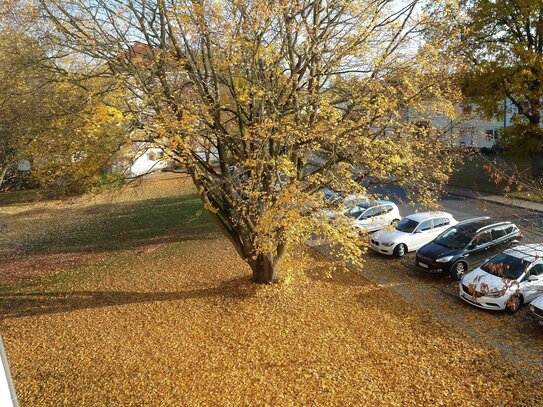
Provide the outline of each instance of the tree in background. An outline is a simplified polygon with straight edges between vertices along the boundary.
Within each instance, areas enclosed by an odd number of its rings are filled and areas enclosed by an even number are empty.
[[[458,95],[447,76],[446,54],[424,40],[425,29],[440,15],[420,1],[354,0],[209,1],[205,0],[41,0],[44,13],[54,24],[59,52],[65,50],[108,66],[112,77],[122,81],[127,90],[126,99],[136,123],[150,141],[164,148],[169,155],[188,169],[208,211],[251,269],[256,282],[268,283],[277,281],[280,261],[290,246],[315,234],[335,243],[334,253],[345,261],[359,261],[363,244],[344,215],[331,220],[324,214],[328,204],[320,190],[325,186],[348,193],[365,193],[364,184],[393,182],[405,187],[413,198],[428,206],[436,205],[438,193],[451,171],[451,161],[435,129],[424,130],[406,118],[407,109],[421,120],[438,113],[454,116],[453,106]]]
[[[40,76],[36,67],[43,54],[35,42],[18,32],[4,28],[0,32],[0,186],[8,170],[15,164],[18,159],[26,158],[23,150],[32,138],[49,119],[46,106],[51,94],[45,85],[46,79]]]
[[[45,37],[48,26],[41,26],[31,1],[18,0],[3,3],[0,9],[0,187],[8,170],[16,168],[19,160],[31,161],[32,179],[42,185],[54,185],[73,190],[85,189],[94,182],[102,167],[110,162],[114,153],[127,138],[128,130],[123,112],[118,101],[122,99],[116,91],[116,83],[99,75],[99,70],[91,71],[88,64],[73,60],[69,55],[57,56],[53,46]]]
[[[54,112],[47,128],[42,128],[34,136],[25,149],[26,155],[32,159],[32,177],[44,186],[56,186],[66,191],[78,192],[88,190],[100,183],[103,168],[114,160],[122,147],[130,142],[128,119],[117,103],[118,94],[108,90],[107,96],[92,97],[93,93],[105,86],[91,81],[87,85],[96,89],[83,89],[62,82],[55,84],[55,97],[67,114],[60,114],[58,110]]]
[[[451,9],[450,21],[455,21],[462,29],[462,40],[459,52],[465,59],[465,67],[464,84],[466,96],[487,116],[503,117],[510,107],[506,107],[506,99],[510,100],[516,111],[513,125],[507,129],[504,139],[512,150],[530,156],[532,161],[532,176],[543,177],[543,129],[541,129],[541,111],[543,107],[543,2],[531,0],[478,0],[461,2],[460,9]],[[467,12],[462,11],[467,5]]]

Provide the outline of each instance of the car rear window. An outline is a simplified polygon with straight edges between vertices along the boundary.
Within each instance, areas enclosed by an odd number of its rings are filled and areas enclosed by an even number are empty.
[[[505,236],[506,234],[506,230],[502,227],[498,227],[500,228],[496,228],[492,229],[491,233],[493,241],[494,240],[499,239]]]
[[[392,211],[393,211],[393,207],[390,205],[385,205],[384,208],[383,213],[388,213]]]

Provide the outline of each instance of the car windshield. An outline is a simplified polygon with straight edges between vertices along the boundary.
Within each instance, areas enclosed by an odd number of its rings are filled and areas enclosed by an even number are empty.
[[[398,224],[397,223],[396,230],[407,233],[412,233],[416,228],[419,224],[419,222],[407,218],[403,218]]]
[[[349,209],[355,207],[359,207],[365,203],[365,201],[364,200],[360,200],[352,199],[354,200],[349,200],[344,202],[343,205],[347,208]]]
[[[531,263],[527,261],[510,255],[506,253],[501,253],[490,260],[480,267],[482,270],[490,274],[500,277],[512,280],[518,279],[526,270]]]
[[[366,210],[372,206],[370,203],[361,203],[356,206],[351,208],[347,211],[345,212],[345,216],[356,218],[360,217]]]
[[[337,197],[338,193],[328,188],[323,188],[322,191],[326,199],[332,199],[336,197]]]
[[[452,249],[458,249],[466,247],[468,243],[472,240],[473,236],[471,236],[464,231],[454,227],[446,230],[433,241],[437,244]]]

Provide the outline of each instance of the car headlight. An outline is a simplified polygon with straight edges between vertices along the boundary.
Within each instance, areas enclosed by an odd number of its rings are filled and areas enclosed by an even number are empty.
[[[535,307],[532,305],[530,305],[529,308],[531,312],[535,312]]]
[[[443,257],[436,259],[436,262],[444,263],[448,262],[453,259],[454,256],[447,256]]]
[[[390,246],[394,245],[394,242],[382,242],[381,244],[386,247],[390,247]]]

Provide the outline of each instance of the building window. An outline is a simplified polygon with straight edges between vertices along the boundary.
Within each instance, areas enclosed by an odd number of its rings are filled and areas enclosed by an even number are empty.
[[[484,130],[485,138],[489,141],[491,141],[497,139],[497,133],[496,129],[486,129]]]

